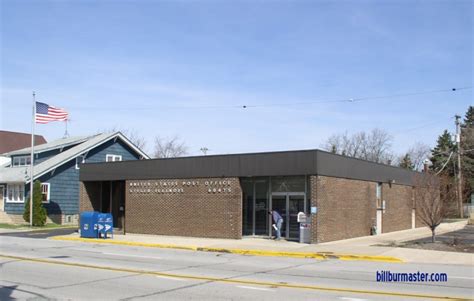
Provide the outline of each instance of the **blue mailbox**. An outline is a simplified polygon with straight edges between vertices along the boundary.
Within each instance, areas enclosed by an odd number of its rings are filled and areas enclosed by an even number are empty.
[[[107,234],[110,233],[113,238],[113,218],[112,214],[108,213],[99,213],[98,216],[98,227],[99,233],[103,238],[107,238]]]
[[[98,227],[97,223],[98,217],[98,212],[82,212],[80,216],[80,236],[84,238],[98,238]]]

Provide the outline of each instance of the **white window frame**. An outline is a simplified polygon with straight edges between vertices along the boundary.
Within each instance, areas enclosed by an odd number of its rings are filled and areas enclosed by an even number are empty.
[[[25,184],[23,183],[14,183],[10,184],[7,184],[6,189],[5,203],[24,203],[25,199]],[[18,198],[14,197],[17,192]],[[13,194],[11,194],[13,198],[10,198],[10,192]]]
[[[50,201],[50,187],[51,187],[50,183],[41,183],[41,192],[42,196],[45,195],[44,190],[43,186],[44,187],[47,187],[46,200],[47,201],[43,201],[42,199],[42,203],[49,203]]]
[[[83,155],[79,155],[76,159],[75,169],[80,169],[79,164],[85,163],[86,156],[85,154]]]
[[[106,162],[109,162],[122,161],[122,157],[121,155],[107,154],[106,155]]]
[[[11,163],[13,167],[27,166],[31,165],[31,156],[16,156],[12,158],[12,162]]]

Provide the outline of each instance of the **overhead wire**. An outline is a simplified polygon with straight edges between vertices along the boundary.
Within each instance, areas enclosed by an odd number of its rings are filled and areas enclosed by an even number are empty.
[[[450,117],[448,118],[444,118],[435,120],[428,123],[421,124],[420,126],[413,127],[398,131],[395,132],[394,135],[398,135],[402,133],[413,131],[423,128],[427,127],[434,124],[439,124],[440,121],[444,121],[449,119],[453,119],[456,117]]]
[[[435,175],[437,175],[441,173],[449,162],[454,152],[451,152],[448,158],[442,167]]]
[[[364,97],[348,98],[329,100],[320,100],[304,102],[284,103],[265,104],[249,105],[241,105],[242,108],[256,108],[261,107],[284,106],[302,105],[311,104],[334,103],[342,103],[340,102],[351,103],[365,101],[384,99],[396,98],[410,96],[429,94],[437,93],[450,92],[455,92],[461,90],[472,89],[472,86],[464,86],[466,87],[451,88],[417,92],[401,93],[394,94],[390,95],[374,96]]]
[[[472,89],[473,86],[465,86],[463,87],[458,87],[425,91],[403,93],[399,93],[384,95],[335,99],[327,99],[304,101],[295,102],[273,103],[251,104],[253,103],[245,104],[215,105],[179,105],[173,106],[160,105],[159,107],[149,106],[129,106],[125,108],[115,105],[114,110],[125,110],[129,111],[138,110],[163,109],[227,109],[225,108],[234,109],[241,109],[256,108],[271,107],[292,106],[296,106],[318,104],[341,103],[353,103],[376,100],[399,98],[411,96],[430,94],[453,92],[464,90]],[[100,108],[94,107],[94,111]],[[86,107],[77,107],[81,109]],[[108,106],[107,109],[111,109]]]

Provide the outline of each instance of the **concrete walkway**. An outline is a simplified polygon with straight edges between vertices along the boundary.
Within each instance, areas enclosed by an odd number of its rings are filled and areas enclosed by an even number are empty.
[[[268,239],[247,237],[240,240],[199,238],[167,236],[130,234],[122,235],[115,235],[113,239],[102,240],[101,243],[110,243],[147,246],[149,247],[178,248],[194,250],[225,252],[229,250],[239,250],[235,253],[269,256],[290,256],[298,253],[327,255],[331,258],[337,258],[347,260],[369,260],[397,262],[389,258],[394,258],[406,262],[474,265],[474,254],[402,248],[396,247],[396,243],[432,236],[429,228],[418,228],[373,236],[363,237],[319,244],[300,244],[296,242],[284,241],[276,241]],[[437,233],[441,234],[461,229],[467,224],[466,220],[461,222],[445,223],[439,226]],[[80,236],[76,233],[68,236],[53,237],[58,240],[77,240]],[[91,239],[82,241],[97,242],[97,240]],[[246,250],[254,252],[245,253]],[[388,244],[391,246],[379,246]],[[316,258],[318,256],[309,256]]]

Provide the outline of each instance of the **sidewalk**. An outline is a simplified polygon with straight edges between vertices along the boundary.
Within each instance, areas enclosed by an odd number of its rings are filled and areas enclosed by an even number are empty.
[[[400,231],[374,236],[363,237],[319,244],[300,244],[296,242],[282,241],[276,241],[268,239],[247,237],[240,240],[218,239],[199,238],[133,234],[115,235],[113,239],[81,239],[77,233],[66,236],[52,237],[56,240],[69,240],[84,241],[94,243],[106,243],[150,247],[183,249],[199,251],[221,252],[262,256],[276,256],[305,257],[321,259],[362,260],[388,262],[406,262],[474,265],[474,254],[436,251],[393,247],[389,246],[377,246],[384,244],[392,244],[432,236],[429,228],[419,228],[417,229]],[[440,225],[437,233],[440,234],[461,229],[466,225],[466,220],[461,222],[447,223]]]

